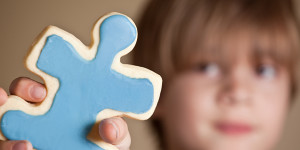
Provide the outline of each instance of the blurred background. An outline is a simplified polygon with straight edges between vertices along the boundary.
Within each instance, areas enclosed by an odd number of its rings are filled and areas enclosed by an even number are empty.
[[[48,25],[54,25],[71,33],[87,45],[90,43],[90,31],[95,21],[104,14],[114,11],[123,13],[130,17],[137,23],[142,12],[148,1],[149,0],[89,0],[87,1],[79,0],[14,0],[0,0],[0,83],[0,87],[3,87],[7,92],[11,81],[16,78],[22,76],[29,77],[40,82],[43,81],[42,80],[25,69],[23,62],[30,46],[39,33]],[[300,129],[297,127],[300,127],[300,97],[298,99],[290,111],[287,122],[281,142],[278,145],[277,150],[296,150],[300,149]],[[155,134],[154,136],[147,121],[139,121],[128,119],[125,120],[129,123],[129,128],[132,138],[131,150],[154,150],[158,149]],[[123,60],[124,63],[130,63],[130,56],[126,56]],[[300,2],[296,0],[296,7],[300,9]],[[300,11],[298,13],[300,17]]]

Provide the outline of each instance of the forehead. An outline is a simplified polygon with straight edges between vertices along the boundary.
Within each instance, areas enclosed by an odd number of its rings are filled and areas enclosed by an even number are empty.
[[[276,63],[280,63],[282,64],[286,63],[291,59],[293,47],[292,40],[289,36],[287,31],[282,27],[279,26],[275,27],[259,27],[251,25],[245,24],[239,24],[224,28],[226,27],[210,26],[206,31],[204,37],[195,50],[195,54],[193,54],[194,59],[198,60],[209,59],[214,59],[218,61],[222,61],[225,63],[233,63],[239,58],[251,60],[257,60],[268,57],[275,61]]]

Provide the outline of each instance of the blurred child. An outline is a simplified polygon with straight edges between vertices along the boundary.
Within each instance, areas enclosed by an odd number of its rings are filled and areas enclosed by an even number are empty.
[[[146,67],[162,75],[164,82],[161,98],[153,118],[153,125],[158,132],[163,149],[172,150],[269,150],[274,148],[280,137],[285,118],[292,101],[295,97],[297,89],[296,70],[298,60],[299,46],[298,26],[291,0],[152,0],[146,9],[141,21],[138,25],[139,33],[139,39],[135,50],[134,61],[135,65]],[[129,149],[130,138],[126,124],[120,117],[104,120],[100,125],[99,130],[100,134],[105,141],[116,145],[121,149]],[[45,95],[43,89],[39,92],[29,92],[30,87],[34,85],[38,86],[42,89],[42,85],[25,78],[19,78],[13,82],[10,92],[26,98],[30,101],[35,100],[30,94],[35,93],[41,101]],[[0,102],[5,102],[7,94],[2,91]],[[0,146],[9,145],[9,142],[2,142]]]
[[[299,28],[292,7],[292,2],[287,0],[164,0],[152,0],[145,11],[139,26],[139,37],[135,52],[134,61],[136,65],[148,68],[162,75],[164,82],[163,89],[153,123],[161,138],[163,148],[170,150],[233,150],[237,149],[266,150],[274,148],[279,139],[287,111],[296,91],[296,66],[299,50]]]

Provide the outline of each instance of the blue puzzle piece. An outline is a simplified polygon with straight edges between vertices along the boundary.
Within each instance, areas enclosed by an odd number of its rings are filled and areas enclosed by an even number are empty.
[[[87,61],[80,56],[71,44],[58,35],[53,35],[49,36],[37,62],[37,67],[46,73],[58,79],[60,86],[53,101],[51,108],[46,114],[39,116],[32,116],[20,111],[9,111],[4,114],[1,123],[1,130],[6,137],[11,140],[27,140],[31,142],[36,149],[41,150],[98,150],[102,148],[85,138],[95,123],[97,114],[104,109],[113,109],[119,111],[140,114],[147,112],[151,107],[153,103],[153,84],[147,79],[136,79],[128,77],[111,69],[112,62],[116,54],[123,50],[133,43],[136,38],[137,34],[135,26],[124,16],[120,15],[113,15],[104,20],[100,27],[100,42],[96,56],[93,60]]]

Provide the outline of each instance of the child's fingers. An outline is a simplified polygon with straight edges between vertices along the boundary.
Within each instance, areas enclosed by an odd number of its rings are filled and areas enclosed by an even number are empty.
[[[129,133],[127,123],[120,117],[116,117],[112,118],[106,119],[102,121],[101,122],[99,126],[99,133],[102,139],[106,142],[112,144],[116,146],[121,150],[128,150],[130,146],[131,142],[131,138]]]
[[[33,150],[32,144],[30,142],[26,141],[0,141],[0,150]]]
[[[128,131],[128,127],[126,131],[127,133],[126,132],[125,136],[121,142],[119,143],[120,144],[114,145],[120,149],[118,150],[129,150],[131,143],[131,137]]]
[[[8,97],[7,94],[4,89],[0,88],[0,106],[4,104],[6,102]]]
[[[114,118],[105,119],[100,123],[99,130],[100,135],[103,139],[105,141],[116,146],[121,150],[128,150],[130,146],[131,142],[131,138],[129,133],[127,124],[122,118],[118,117],[114,117]],[[45,87],[41,84],[37,82],[27,78],[21,77],[22,78],[18,78],[13,81],[10,87],[10,93],[18,96],[28,101],[33,102],[38,102],[42,101],[45,97],[46,95],[46,91]],[[18,148],[22,146],[22,142],[18,143],[17,141],[7,141],[5,142],[0,142],[0,150],[14,150],[13,147],[15,144]],[[7,94],[4,90],[0,88],[0,104],[5,102],[7,98]],[[24,149],[27,150],[32,150],[32,147],[30,143],[29,142],[30,146],[26,148],[31,148],[31,149]],[[23,145],[25,143],[26,146],[26,142],[23,141]]]
[[[45,98],[46,94],[46,88],[42,84],[25,77],[21,77],[16,79],[11,83],[9,90],[11,94],[16,95],[28,101],[33,102],[40,102]]]
[[[0,141],[0,150],[32,150],[33,148],[31,144],[27,141]],[[7,94],[4,89],[0,88],[0,106],[4,104],[7,100],[8,98]]]

